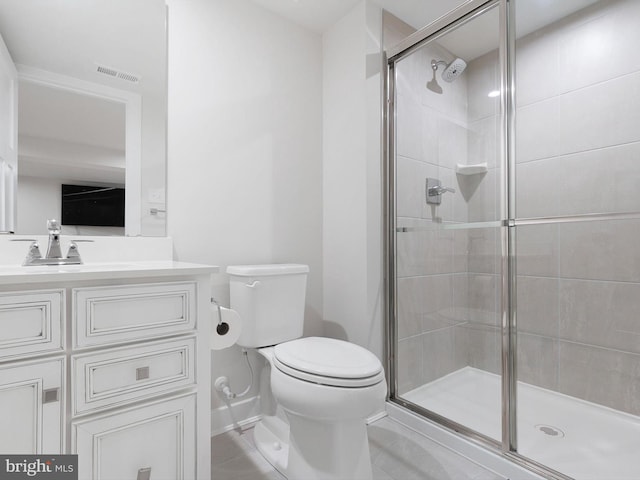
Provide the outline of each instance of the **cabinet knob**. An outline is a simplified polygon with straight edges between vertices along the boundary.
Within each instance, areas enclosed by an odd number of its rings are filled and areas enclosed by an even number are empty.
[[[145,467],[139,469],[137,475],[136,480],[151,480],[151,467]]]

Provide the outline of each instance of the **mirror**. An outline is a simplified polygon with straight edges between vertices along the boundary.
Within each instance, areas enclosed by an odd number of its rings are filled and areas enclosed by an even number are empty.
[[[167,70],[166,4],[162,0],[0,0],[0,32],[18,72],[18,173],[16,234],[45,234],[47,217],[61,219],[63,207],[62,185],[101,187],[107,190],[125,188],[125,212],[113,212],[115,217],[124,217],[124,227],[115,226],[121,220],[111,219],[108,227],[100,224],[102,215],[85,215],[83,219],[70,220],[63,227],[63,234],[80,235],[97,235],[164,236],[166,232],[166,144]]]

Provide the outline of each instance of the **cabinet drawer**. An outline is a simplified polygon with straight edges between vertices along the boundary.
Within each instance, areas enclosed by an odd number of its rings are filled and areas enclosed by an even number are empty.
[[[193,330],[196,324],[196,287],[194,282],[174,283],[118,286],[73,289],[73,327],[74,346],[79,348],[97,345],[102,345],[176,333]]]
[[[47,291],[33,291],[13,292],[9,294],[0,294],[0,359],[21,355],[54,351],[63,349],[62,322],[64,318],[64,301],[63,290],[49,290]]]
[[[148,343],[132,347],[111,349],[99,353],[73,356],[72,361],[74,404],[74,415],[93,410],[117,405],[195,384],[195,337],[189,337],[173,341]]]
[[[196,403],[195,395],[189,395],[147,405],[113,414],[91,418],[72,423],[72,452],[78,454],[78,479],[105,480],[147,478],[154,480],[194,480],[201,477],[196,470],[196,427],[195,423]]]

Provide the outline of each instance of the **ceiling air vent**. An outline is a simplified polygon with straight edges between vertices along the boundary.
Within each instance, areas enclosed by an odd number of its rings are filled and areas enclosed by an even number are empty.
[[[139,83],[140,77],[134,74],[120,71],[113,68],[97,64],[96,71],[101,74],[127,81],[133,83]]]

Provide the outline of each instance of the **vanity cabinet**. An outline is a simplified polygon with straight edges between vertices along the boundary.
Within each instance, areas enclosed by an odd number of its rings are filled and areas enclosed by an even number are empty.
[[[209,338],[211,317],[210,306],[210,276],[217,268],[171,262],[150,263],[120,271],[104,270],[94,267],[32,267],[43,269],[41,275],[14,275],[13,281],[0,271],[0,431],[13,433],[0,436],[0,451],[7,453],[78,453],[78,478],[97,480],[181,480],[210,478],[210,367]]]

